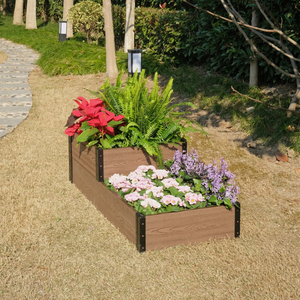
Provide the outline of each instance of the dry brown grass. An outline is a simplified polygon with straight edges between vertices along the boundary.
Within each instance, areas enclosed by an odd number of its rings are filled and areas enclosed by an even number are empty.
[[[300,299],[300,279],[299,272],[300,254],[299,209],[300,205],[299,192],[300,173],[291,166],[291,170],[273,164],[271,173],[269,163],[253,156],[226,139],[223,135],[209,128],[212,134],[209,142],[203,137],[193,133],[190,147],[196,147],[204,160],[208,162],[224,155],[230,167],[237,175],[237,182],[241,188],[242,218],[241,238],[207,242],[202,244],[175,247],[141,254],[90,203],[68,179],[68,140],[64,132],[64,124],[74,105],[71,100],[79,96],[90,98],[90,94],[82,88],[96,90],[105,78],[101,75],[46,77],[37,69],[31,73],[29,80],[33,94],[33,107],[28,117],[11,133],[0,140],[0,162],[1,174],[0,211],[0,299],[6,299],[207,299]]]
[[[8,58],[8,56],[4,53],[1,51],[0,52],[0,64],[1,64],[7,60]]]

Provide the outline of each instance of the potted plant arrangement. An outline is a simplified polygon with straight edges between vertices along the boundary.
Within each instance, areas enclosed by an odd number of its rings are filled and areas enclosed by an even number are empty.
[[[85,195],[130,241],[135,243],[139,252],[181,244],[197,243],[211,238],[239,237],[240,208],[236,198],[239,191],[233,181],[234,175],[228,171],[226,163],[222,159],[220,169],[216,164],[207,166],[200,162],[196,152],[187,153],[186,145],[181,138],[187,138],[187,132],[197,130],[205,134],[202,127],[195,128],[191,121],[182,118],[175,108],[181,104],[194,106],[190,103],[183,103],[171,106],[172,79],[160,95],[156,73],[154,79],[154,88],[149,95],[143,71],[139,78],[135,75],[128,80],[124,88],[119,75],[115,86],[111,86],[108,80],[102,87],[99,93],[95,93],[99,98],[88,101],[81,97],[74,101],[79,105],[68,119],[66,132],[69,136],[70,179]],[[168,159],[164,165],[162,159]]]

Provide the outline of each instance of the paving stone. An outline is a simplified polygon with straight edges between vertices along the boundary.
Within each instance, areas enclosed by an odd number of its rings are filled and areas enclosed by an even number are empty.
[[[31,106],[0,106],[0,116],[3,117],[8,114],[11,113],[27,113],[28,115],[30,108],[31,110]]]
[[[1,118],[0,116],[0,125],[13,125],[15,126],[21,123],[21,121],[23,121],[26,117],[27,116],[18,118],[17,117],[11,118]]]
[[[15,83],[7,82],[1,82],[0,80],[0,90],[7,90],[12,89],[16,90],[21,89],[30,89],[30,87],[29,83],[25,82],[16,81]]]
[[[16,85],[21,84],[28,83],[28,79],[27,77],[21,78],[1,78],[0,76],[0,84],[11,84]]]
[[[0,38],[0,50],[7,54],[8,58],[4,63],[0,65],[0,138],[13,131],[15,127],[27,117],[32,105],[32,97],[28,80],[29,72],[35,68],[35,62],[40,56],[31,49],[26,47],[26,46],[13,43],[2,38]]]
[[[25,103],[23,102],[28,103],[28,102],[32,103],[32,96],[28,97],[24,97],[16,98],[0,98],[0,107],[2,103],[5,103],[9,102],[9,103],[13,102],[14,103],[16,102]]]
[[[12,97],[9,95],[17,95],[15,96],[19,95],[30,96],[31,94],[30,89],[26,88],[20,89],[22,88],[16,89],[12,89],[14,88],[9,89],[1,90],[1,86],[0,89],[0,97],[5,97],[6,94],[8,97]]]

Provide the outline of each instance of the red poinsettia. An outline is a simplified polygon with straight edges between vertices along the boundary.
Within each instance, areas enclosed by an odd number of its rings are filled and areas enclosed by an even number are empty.
[[[78,104],[78,108],[73,110],[68,120],[66,126],[69,126],[65,131],[66,135],[72,136],[76,133],[82,134],[81,127],[82,123],[87,121],[88,125],[98,129],[101,134],[102,138],[103,138],[105,134],[113,135],[115,134],[113,126],[122,126],[123,124],[119,122],[123,120],[125,116],[121,115],[115,116],[115,114],[105,109],[105,102],[99,99],[92,99],[88,101],[83,97],[79,97],[74,101]]]

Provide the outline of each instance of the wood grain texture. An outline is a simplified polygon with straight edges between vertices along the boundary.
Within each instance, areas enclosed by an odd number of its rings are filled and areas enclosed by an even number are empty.
[[[155,160],[146,152],[141,149],[137,149],[137,147],[128,147],[126,148],[107,149],[103,151],[104,179],[106,179],[116,173],[126,175],[135,170],[138,166],[143,165],[152,165],[157,167]],[[173,158],[175,150],[181,150],[183,146],[163,145],[161,146],[163,154],[165,160]]]
[[[73,162],[73,181],[76,186],[95,206],[115,227],[119,229],[120,232],[126,236],[128,240],[136,244],[136,213],[135,209],[130,206],[120,197],[115,193],[107,189],[104,183],[98,182],[94,176],[93,176],[74,159]]]
[[[179,245],[184,245],[197,243],[209,240],[210,239],[217,239],[229,237],[234,237],[234,231],[235,209],[228,210],[223,206],[215,207],[200,209],[184,211],[173,213],[168,213],[146,216],[146,251]]]
[[[155,160],[146,152],[141,149],[137,149],[137,147],[129,147],[125,148],[103,149],[104,180],[110,177],[115,174],[120,174],[127,175],[141,165],[152,165],[157,167]],[[75,134],[73,139],[72,146],[72,153],[74,159],[78,162],[92,175],[96,176],[96,155],[95,146],[86,148],[86,143],[81,143],[76,147],[77,143],[76,138],[79,134]],[[165,160],[173,158],[175,150],[182,150],[182,145],[176,146],[170,144],[168,145],[161,145],[162,152]]]
[[[81,143],[76,147],[77,144],[76,137],[75,135],[72,144],[72,154],[73,160],[75,160],[79,163],[80,163],[82,167],[88,171],[91,175],[95,176],[96,174],[96,162],[95,147],[91,147],[87,148],[85,143]]]

